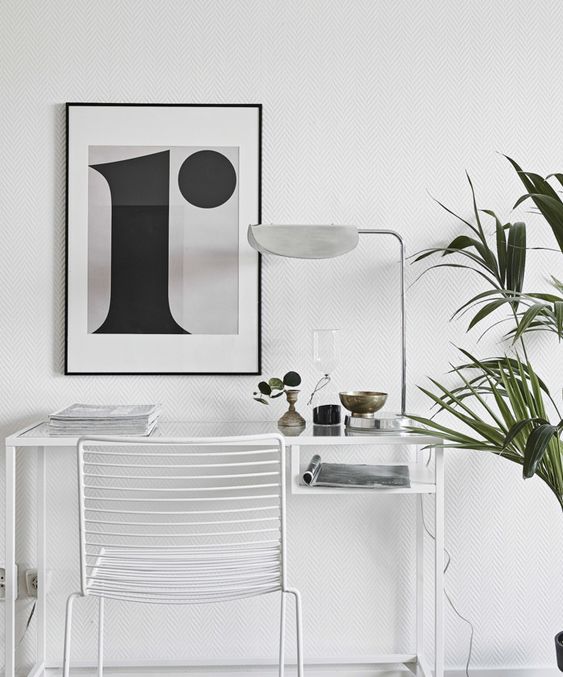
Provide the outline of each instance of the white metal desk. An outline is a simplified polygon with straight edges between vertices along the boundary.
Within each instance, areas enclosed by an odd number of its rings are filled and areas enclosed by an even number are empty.
[[[435,500],[434,529],[435,543],[434,579],[435,593],[434,625],[435,631],[433,665],[435,677],[444,677],[444,458],[439,439],[409,434],[396,434],[384,433],[348,435],[340,428],[337,435],[318,435],[319,429],[309,424],[307,428],[296,436],[286,436],[286,442],[290,458],[290,491],[294,494],[323,495],[348,493],[361,494],[432,494]],[[37,641],[36,662],[28,677],[38,677],[45,674],[46,643],[46,592],[43,583],[46,579],[46,543],[45,448],[52,447],[76,448],[78,437],[52,437],[45,422],[40,422],[14,433],[5,439],[6,461],[5,608],[6,622],[5,645],[5,677],[15,677],[15,605],[17,590],[17,575],[15,543],[16,505],[16,453],[35,448],[38,457],[37,508],[37,566],[39,583],[36,613],[37,617]],[[410,488],[389,487],[374,489],[356,489],[317,487],[309,487],[301,483],[300,460],[301,447],[314,446],[338,446],[342,445],[401,446],[414,447],[417,451],[415,462],[409,465],[411,481]],[[412,653],[387,655],[374,657],[372,663],[383,666],[404,664],[417,677],[431,677],[432,673],[424,648],[424,524],[419,500],[417,501],[416,517],[416,648]],[[239,435],[280,432],[274,422],[170,422],[162,421],[152,436],[174,437]],[[434,448],[434,467],[427,467],[420,452],[422,446]]]

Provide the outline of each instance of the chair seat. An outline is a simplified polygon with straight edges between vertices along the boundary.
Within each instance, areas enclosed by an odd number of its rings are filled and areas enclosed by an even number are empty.
[[[279,546],[247,548],[225,547],[219,553],[214,546],[199,545],[192,548],[188,546],[148,549],[104,546],[91,564],[87,564],[86,594],[137,602],[191,604],[230,600],[265,594],[281,590],[281,556]]]

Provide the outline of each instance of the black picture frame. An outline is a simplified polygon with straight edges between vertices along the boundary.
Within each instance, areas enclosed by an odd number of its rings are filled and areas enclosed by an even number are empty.
[[[80,107],[135,108],[185,108],[192,109],[199,108],[222,109],[255,109],[257,114],[257,198],[256,213],[258,222],[262,221],[262,133],[263,123],[262,104],[254,103],[137,103],[97,102],[67,102],[65,107],[66,111],[66,136],[65,209],[65,350],[64,375],[71,375],[196,375],[200,376],[221,375],[241,376],[261,374],[262,368],[262,259],[260,254],[256,252],[257,260],[256,281],[257,285],[256,298],[257,302],[256,313],[256,365],[254,369],[231,370],[154,370],[107,370],[75,369],[71,366],[69,356],[69,277],[70,257],[69,252],[70,230],[70,216],[69,212],[70,196],[70,174],[71,124],[70,119],[72,109]]]

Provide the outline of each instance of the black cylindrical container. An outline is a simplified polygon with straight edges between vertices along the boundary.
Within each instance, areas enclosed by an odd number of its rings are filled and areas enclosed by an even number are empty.
[[[341,409],[340,405],[334,404],[325,404],[315,407],[313,410],[313,420],[314,424],[331,426],[332,425],[339,425],[341,421]]]
[[[555,637],[555,645],[556,649],[557,665],[559,670],[563,672],[563,632],[559,632]]]

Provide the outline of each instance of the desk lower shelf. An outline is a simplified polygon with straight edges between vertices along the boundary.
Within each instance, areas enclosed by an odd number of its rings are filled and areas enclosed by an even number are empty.
[[[355,487],[351,488],[341,487],[312,487],[296,482],[292,489],[292,494],[302,494],[324,496],[341,494],[352,495],[378,495],[401,494],[435,494],[435,487],[413,485],[409,488],[400,487],[398,488],[385,487],[375,488],[359,488]]]

